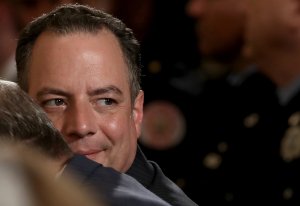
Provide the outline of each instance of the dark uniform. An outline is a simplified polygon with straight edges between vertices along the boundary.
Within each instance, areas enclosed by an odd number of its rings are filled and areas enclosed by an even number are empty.
[[[300,108],[300,92],[298,87],[298,92],[294,93],[292,99],[284,104],[280,104],[276,95],[273,96],[273,100],[262,97],[263,102],[261,106],[257,106],[256,110],[250,111],[245,116],[244,120],[244,126],[236,134],[240,138],[237,145],[237,150],[235,158],[235,164],[241,163],[239,167],[236,171],[241,174],[245,174],[244,178],[237,182],[237,187],[234,192],[236,197],[236,202],[239,203],[251,202],[256,203],[262,201],[271,205],[296,205],[300,204],[300,184],[299,180],[300,164],[299,158],[300,146],[299,114]],[[254,117],[257,119],[251,124],[245,124],[249,120]]]
[[[206,89],[207,93],[202,94],[199,103],[204,109],[199,109],[196,119],[200,125],[193,131],[198,140],[190,150],[195,151],[194,161],[188,170],[190,174],[187,179],[186,192],[200,205],[239,205],[265,203],[269,205],[298,205],[300,201],[299,163],[300,151],[300,129],[299,125],[300,119],[300,92],[295,92],[292,99],[287,103],[283,105],[279,103],[275,85],[263,75],[256,72],[252,74],[237,87],[231,86],[226,79],[211,82],[211,87]]]
[[[262,97],[270,99],[274,97],[270,91],[274,91],[273,85],[262,75],[254,71],[249,73],[244,78],[235,78],[235,84],[228,79],[233,76],[228,74],[219,79],[207,81],[202,93],[198,97],[197,106],[194,115],[197,124],[190,129],[191,135],[194,135],[194,139],[190,138],[189,150],[194,152],[192,164],[188,170],[190,173],[187,180],[186,192],[191,195],[190,197],[200,204],[209,205],[215,204],[230,205],[236,197],[234,192],[236,188],[237,178],[240,174],[236,172],[240,165],[236,158],[240,156],[239,152],[240,146],[245,141],[241,141],[243,128],[245,127],[243,122],[244,118],[262,104]],[[249,119],[250,124],[257,121],[255,115]]]

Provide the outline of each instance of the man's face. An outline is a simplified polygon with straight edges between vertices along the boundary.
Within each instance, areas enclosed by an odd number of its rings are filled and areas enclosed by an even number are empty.
[[[198,38],[199,44],[199,49],[203,55],[216,56],[221,56],[225,53],[235,52],[240,49],[243,40],[245,19],[244,18],[245,13],[244,4],[244,0],[189,0],[186,9],[188,15],[195,18],[196,22],[196,30]]]
[[[115,168],[117,171],[125,172],[131,165],[135,156],[137,144],[137,139],[140,134],[140,129],[143,113],[143,94],[141,90],[132,107],[131,103],[129,82],[128,79],[128,67],[125,61],[119,44],[115,36],[110,32],[106,30],[101,30],[97,34],[79,33],[58,36],[55,34],[47,32],[42,34],[37,40],[34,46],[31,59],[29,65],[29,93],[39,104],[46,112],[55,125],[62,133],[66,141],[74,152],[81,154],[106,166]]]

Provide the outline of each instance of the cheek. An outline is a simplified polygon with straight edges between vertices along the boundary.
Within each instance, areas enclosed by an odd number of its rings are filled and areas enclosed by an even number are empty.
[[[64,119],[62,117],[55,115],[53,115],[46,113],[48,117],[51,121],[56,129],[64,135],[62,136],[66,136],[66,134],[64,132],[64,126],[63,128],[64,123]]]
[[[128,120],[127,120],[124,118],[111,118],[110,120],[103,123],[102,126],[102,131],[109,137],[114,141],[118,140],[122,138],[122,136],[127,136],[128,124]]]
[[[104,125],[105,129],[106,127],[108,131],[113,131],[117,132],[118,130],[122,130],[122,121],[118,120],[113,120],[108,122],[106,122],[108,123]]]
[[[121,139],[125,140],[127,141],[129,137],[135,137],[136,139],[137,133],[134,120],[131,118],[127,116],[120,117],[120,116],[117,118],[111,118],[102,125],[102,132],[107,134],[105,135],[110,138],[113,141],[121,141]]]

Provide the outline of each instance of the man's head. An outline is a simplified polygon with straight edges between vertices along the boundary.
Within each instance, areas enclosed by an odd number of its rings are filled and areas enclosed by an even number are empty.
[[[215,58],[221,61],[227,61],[240,55],[244,42],[245,13],[245,0],[189,0],[186,9],[188,15],[196,19],[196,30],[198,38],[199,46],[200,51],[202,55]]]
[[[72,155],[72,153],[60,134],[54,127],[43,110],[24,92],[14,83],[8,81],[0,80],[0,140],[12,142],[20,142],[35,147],[53,159],[59,159],[63,157],[68,157]]]
[[[18,44],[16,56],[19,84],[26,91],[41,105],[55,125],[59,129],[74,152],[82,154],[106,166],[112,167],[119,171],[126,171],[131,165],[135,156],[138,138],[140,134],[143,111],[143,93],[140,89],[140,62],[139,45],[131,31],[119,20],[104,12],[80,5],[65,5],[31,22],[21,34]]]

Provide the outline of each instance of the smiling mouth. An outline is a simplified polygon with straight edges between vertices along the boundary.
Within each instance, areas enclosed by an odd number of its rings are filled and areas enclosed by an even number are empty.
[[[85,158],[86,156],[89,160],[90,159],[94,160],[95,159],[97,154],[98,154],[98,152],[96,153],[97,152],[93,153],[85,154]]]
[[[103,151],[79,151],[75,152],[75,153],[86,156],[94,155],[99,153]]]
[[[77,152],[78,154],[83,155],[89,159],[95,160],[97,155],[105,151],[106,150],[99,150],[95,151],[81,151]]]
[[[80,149],[80,148],[72,150],[74,151],[74,153],[85,156],[86,157],[89,159],[95,160],[98,155],[101,154],[105,154],[102,152],[106,152],[109,148],[110,147],[100,147],[102,148],[94,149],[83,149],[85,148]]]

